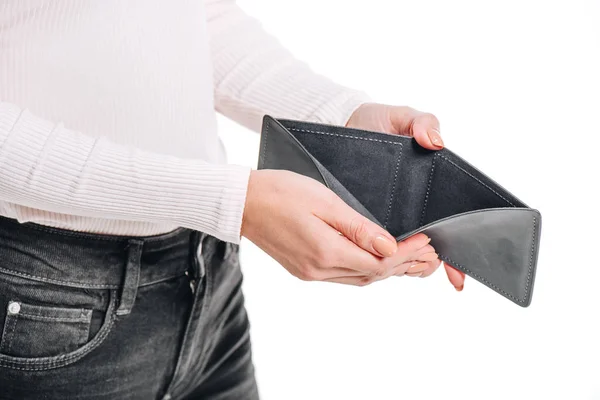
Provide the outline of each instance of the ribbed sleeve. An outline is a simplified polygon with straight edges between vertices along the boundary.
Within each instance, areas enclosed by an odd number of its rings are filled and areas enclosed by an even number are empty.
[[[130,146],[119,145],[102,136],[94,137],[68,129],[63,126],[34,116],[30,112],[10,103],[0,103],[0,199],[29,207],[65,214],[121,220],[168,223],[202,231],[227,241],[238,243],[250,168],[234,165],[210,164],[198,159],[181,158],[144,151]]]
[[[354,110],[361,104],[372,100],[366,93],[344,87],[316,73],[305,63],[295,58],[278,40],[263,29],[259,21],[243,12],[236,4],[234,0],[207,0],[206,7],[210,45],[213,62],[213,71],[215,90],[215,105],[218,111],[230,118],[255,131],[260,129],[262,117],[267,113],[276,117],[304,120],[339,125],[344,125]]]

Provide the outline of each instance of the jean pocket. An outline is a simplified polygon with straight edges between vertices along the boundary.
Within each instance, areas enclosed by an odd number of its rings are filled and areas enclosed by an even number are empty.
[[[6,368],[31,371],[39,371],[62,367],[80,360],[102,345],[114,327],[116,316],[117,295],[115,289],[89,289],[77,288],[37,281],[38,280],[0,273],[0,368]]]
[[[11,356],[20,357],[48,357],[68,353],[84,345],[88,340],[93,309],[62,308],[33,305],[18,301],[10,301],[7,306],[4,327],[0,340],[0,353]]]

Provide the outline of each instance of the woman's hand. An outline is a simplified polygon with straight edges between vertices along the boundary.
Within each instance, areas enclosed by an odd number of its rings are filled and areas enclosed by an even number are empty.
[[[440,135],[440,127],[438,119],[432,114],[421,112],[410,107],[385,105],[374,103],[365,103],[356,109],[347,122],[347,127],[414,137],[422,147],[433,150],[443,149],[444,144]],[[462,291],[464,284],[465,274],[444,263],[448,278],[457,291]],[[407,275],[425,277],[430,275],[440,266],[440,259],[429,262],[428,268],[419,273],[407,273]]]
[[[361,286],[392,276],[421,274],[431,269],[430,263],[438,258],[426,235],[418,234],[399,243],[384,229],[361,215],[349,206],[327,187],[312,179],[292,172],[281,170],[259,170],[251,172],[243,218],[241,233],[281,264],[293,275],[303,280],[328,281]]]

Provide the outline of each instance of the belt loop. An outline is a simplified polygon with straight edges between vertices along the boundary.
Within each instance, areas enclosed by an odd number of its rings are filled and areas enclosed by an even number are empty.
[[[142,240],[134,239],[129,239],[127,246],[128,253],[127,258],[127,262],[124,273],[122,287],[117,315],[126,315],[130,313],[135,301],[140,278],[141,258],[142,248],[144,243]]]

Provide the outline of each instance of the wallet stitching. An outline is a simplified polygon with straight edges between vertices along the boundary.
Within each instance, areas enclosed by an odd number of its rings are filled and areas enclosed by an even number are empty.
[[[389,200],[388,206],[384,223],[384,228],[387,229],[387,226],[391,212],[392,205],[393,203],[393,199],[395,192],[397,179],[400,163],[402,156],[402,148],[401,146],[401,151],[396,163],[396,165],[393,182]]]
[[[308,130],[293,128],[289,128],[289,130],[297,132],[313,133],[333,136],[349,138],[361,140],[371,141],[384,143],[388,143],[396,145],[403,146],[403,144],[398,142],[388,141],[379,139],[367,138],[356,136],[346,135],[326,132],[318,131]]]
[[[264,158],[263,161],[263,167],[267,165],[267,159],[268,155],[267,150],[268,136],[270,124],[267,120],[267,123],[265,127],[265,131],[263,149]]]
[[[525,290],[525,295],[524,299],[527,299],[529,290],[530,288],[530,283],[533,266],[533,259],[535,250],[536,228],[536,219],[534,216],[533,219],[532,242],[529,262],[529,266],[527,278]]]
[[[430,191],[435,165],[435,161],[437,154],[433,157],[432,162],[432,164],[430,172],[429,177],[426,193],[425,197],[422,211],[421,215],[421,219],[419,225],[422,226],[425,218],[425,215]]]
[[[441,156],[439,153],[435,155],[438,156],[447,161],[460,170],[478,182],[491,191],[503,200],[513,207],[517,207],[514,204],[501,195],[496,191],[492,188],[470,173],[451,160],[442,155]]]

